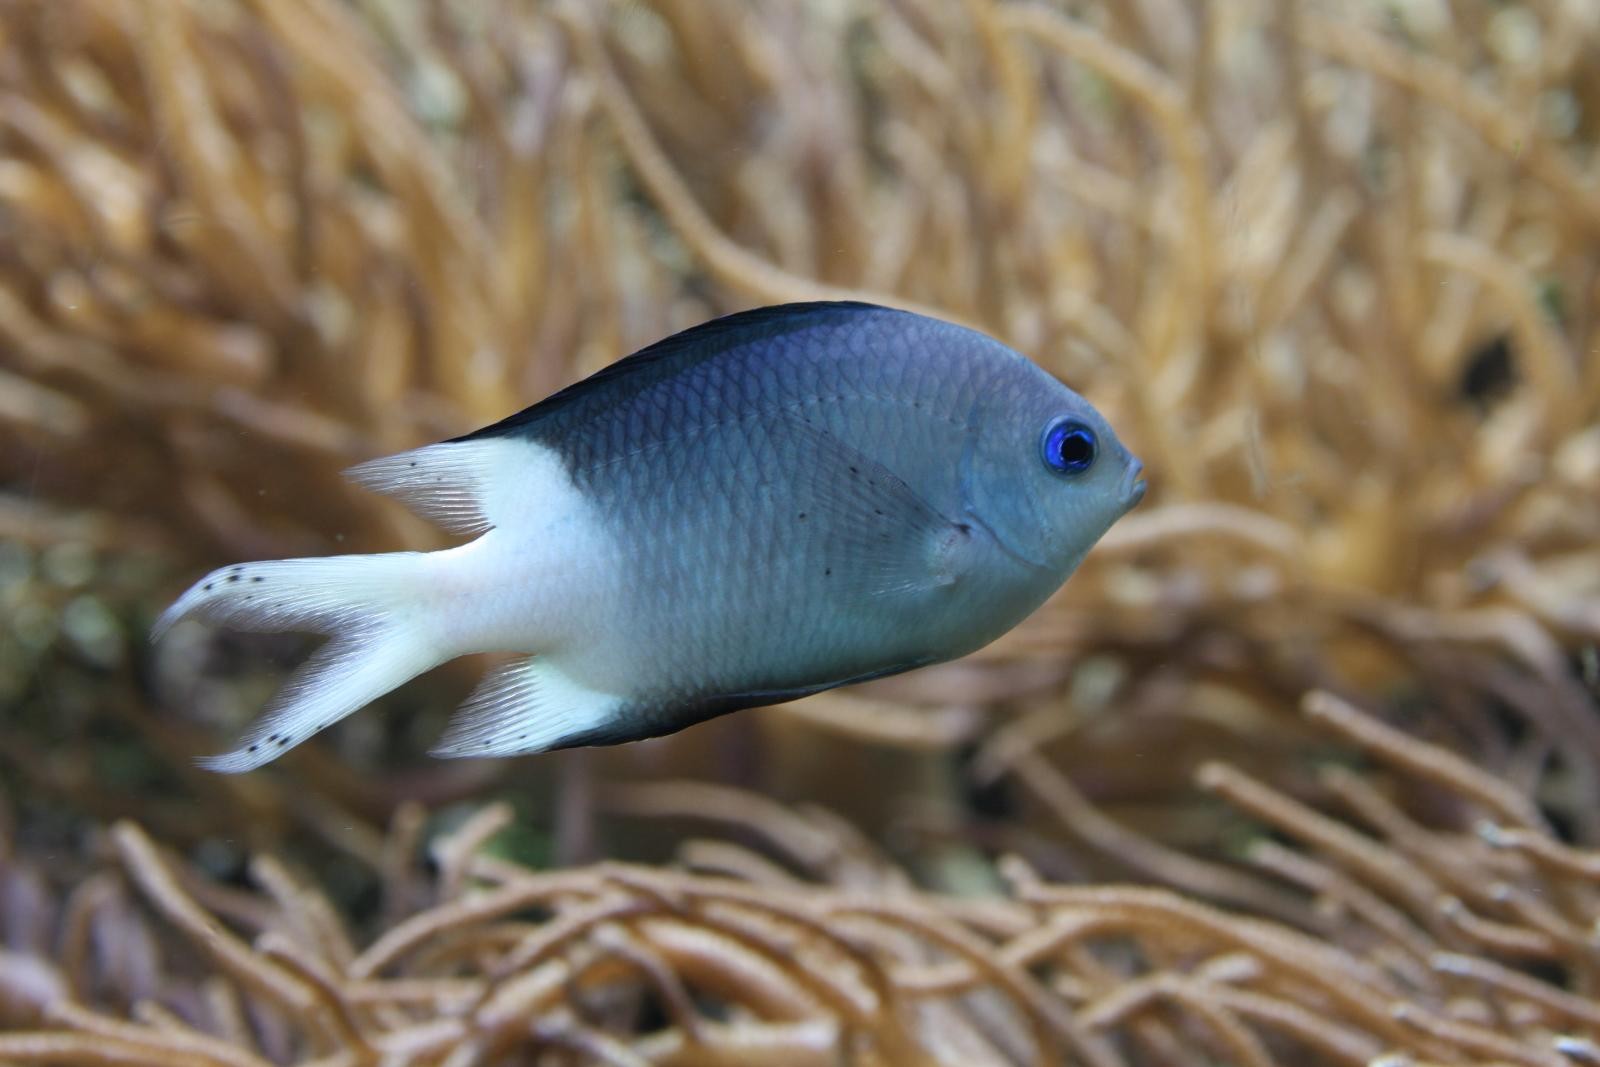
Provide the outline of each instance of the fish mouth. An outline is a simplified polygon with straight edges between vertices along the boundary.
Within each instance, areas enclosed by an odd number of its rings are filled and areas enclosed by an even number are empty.
[[[1130,509],[1138,504],[1143,498],[1147,490],[1147,483],[1143,476],[1144,470],[1142,462],[1137,459],[1132,459],[1131,464],[1124,476],[1121,488],[1121,492],[1126,508]]]

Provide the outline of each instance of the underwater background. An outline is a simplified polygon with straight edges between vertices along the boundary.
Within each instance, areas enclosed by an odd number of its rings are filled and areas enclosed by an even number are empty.
[[[1585,1065],[1600,1059],[1600,8],[1590,0],[1144,0],[1045,4],[1031,0],[0,0],[0,1064],[594,1064]],[[188,628],[153,647],[149,623],[206,568],[244,559],[444,546],[449,536],[340,478],[343,467],[489,423],[675,329],[756,304],[832,297],[898,304],[975,325],[1023,351],[1094,402],[1148,467],[1151,492],[1037,616],[968,660],[709,723],[651,743],[501,761],[439,762],[423,755],[483,665],[441,667],[259,773],[228,778],[193,765],[227,745],[313,642]]]

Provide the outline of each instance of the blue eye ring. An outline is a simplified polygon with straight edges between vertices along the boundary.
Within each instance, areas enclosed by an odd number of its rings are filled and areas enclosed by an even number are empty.
[[[1075,476],[1086,472],[1094,463],[1098,450],[1098,442],[1095,432],[1085,424],[1073,419],[1061,419],[1048,426],[1041,441],[1041,448],[1045,463],[1053,470],[1064,475]]]

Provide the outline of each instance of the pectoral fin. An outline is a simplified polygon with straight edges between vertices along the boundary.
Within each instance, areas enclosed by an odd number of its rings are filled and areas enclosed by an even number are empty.
[[[957,582],[971,565],[972,529],[943,514],[890,469],[822,429],[796,416],[785,421],[786,442],[779,447],[793,454],[785,457],[802,476],[797,479],[794,522],[819,522],[822,563],[818,580],[825,586],[874,597],[925,592]]]

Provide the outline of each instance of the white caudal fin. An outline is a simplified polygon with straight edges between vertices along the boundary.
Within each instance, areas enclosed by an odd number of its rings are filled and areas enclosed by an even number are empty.
[[[231,751],[198,761],[207,769],[227,773],[240,773],[258,768],[434,665],[427,647],[412,636],[378,626],[371,631],[333,638],[297,670]]]
[[[234,773],[256,768],[413,677],[454,656],[480,651],[534,652],[572,642],[574,634],[594,632],[600,581],[610,574],[607,538],[591,503],[574,485],[559,452],[524,439],[494,438],[433,445],[360,465],[349,473],[362,485],[400,496],[420,512],[457,531],[487,531],[467,544],[429,553],[409,552],[245,563],[216,570],[191,587],[157,622],[156,637],[180,619],[194,617],[243,629],[315,631],[333,638],[288,683],[233,751],[205,762],[212,769]],[[614,726],[618,698],[579,686],[553,667],[528,661],[485,682],[445,739],[442,755],[509,755],[596,739],[623,739]]]
[[[346,470],[346,475],[361,486],[402,499],[412,510],[451,531],[467,533],[480,532],[505,523],[523,497],[528,484],[517,476],[534,462],[538,451],[523,441],[507,438],[487,438],[475,440],[439,443],[362,463]]]
[[[619,718],[621,698],[577,684],[546,659],[527,657],[504,664],[486,677],[455,716],[432,754],[441,757],[501,757],[538,752],[581,744],[605,744],[633,737]]]
[[[432,575],[427,554],[409,552],[256,562],[222,568],[199,580],[162,615],[153,632],[158,637],[182,618],[196,617],[238,628],[263,631],[308,630],[333,636],[288,682],[231,753],[201,761],[213,770],[236,773],[259,767],[390,690],[455,654],[443,648],[418,597]]]

